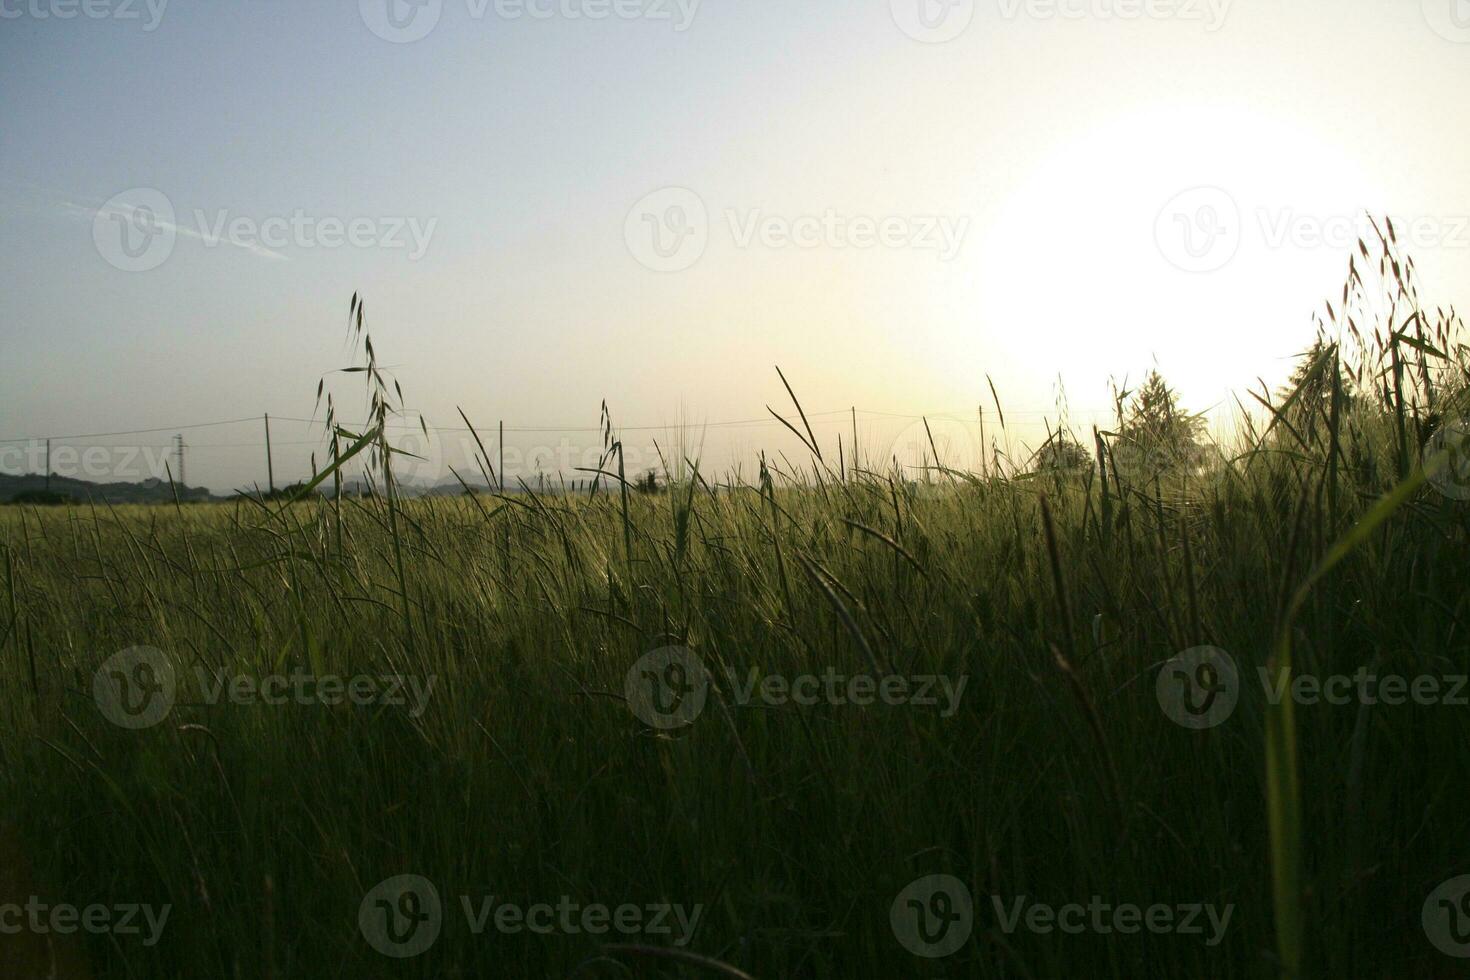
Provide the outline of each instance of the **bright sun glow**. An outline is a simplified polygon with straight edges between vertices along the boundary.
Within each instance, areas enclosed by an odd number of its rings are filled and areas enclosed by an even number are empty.
[[[1340,147],[1249,109],[1227,107],[1215,109],[1161,109],[1108,120],[1064,143],[1005,198],[970,259],[970,288],[957,302],[976,312],[949,340],[967,355],[952,362],[958,377],[977,362],[1002,375],[1019,370],[1061,374],[1077,414],[1107,406],[1106,375],[1137,377],[1151,365],[1138,355],[1153,355],[1176,383],[1200,397],[1220,399],[1264,373],[1286,371],[1284,357],[1300,350],[1311,338],[1310,312],[1342,284],[1349,248],[1339,243],[1304,248],[1292,243],[1301,226],[1331,222],[1330,229],[1356,222],[1360,206],[1377,198],[1375,182],[1356,167],[1348,147]],[[1203,214],[1166,212],[1179,193],[1198,187],[1218,188],[1222,206]],[[1209,275],[1185,270],[1175,263],[1204,248],[1211,233],[1222,236]]]

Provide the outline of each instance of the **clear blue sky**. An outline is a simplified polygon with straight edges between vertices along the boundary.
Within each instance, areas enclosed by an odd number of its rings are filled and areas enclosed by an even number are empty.
[[[318,378],[343,364],[347,300],[361,290],[379,353],[432,424],[457,425],[459,405],[478,423],[595,425],[603,397],[626,424],[757,418],[786,399],[771,364],[781,364],[811,410],[966,413],[988,398],[987,372],[1019,419],[1038,429],[1063,380],[1076,419],[1107,406],[1107,380],[1161,365],[1200,409],[1264,376],[1277,380],[1310,337],[1310,311],[1340,287],[1349,245],[1309,237],[1364,208],[1426,221],[1419,257],[1430,299],[1463,300],[1470,270],[1469,167],[1470,17],[1458,28],[1454,0],[1214,1],[1126,20],[1110,0],[1063,1],[1064,17],[1040,0],[992,0],[947,11],[963,29],[948,43],[925,43],[916,0],[712,1],[591,20],[600,0],[555,0],[548,18],[508,18],[473,0],[429,0],[437,22],[422,40],[393,44],[368,27],[388,0],[169,2],[155,19],[144,1],[90,0],[106,16],[59,19],[67,0],[0,0],[0,437],[99,432],[260,415],[310,416]],[[1198,186],[1219,187],[1238,210],[1237,245],[1218,267],[1189,272],[1157,235],[1161,208]],[[705,210],[706,248],[686,269],[655,272],[635,238],[641,198],[668,186],[692,190]],[[142,188],[164,196],[174,212],[168,256],[147,272],[120,269],[94,235],[133,213],[114,196]],[[190,482],[222,490],[264,478],[254,425],[190,432]],[[366,243],[326,247],[315,230],[263,245],[251,229],[292,218],[369,221]],[[721,466],[756,448],[800,449],[778,426],[710,430],[705,453]],[[278,473],[302,476],[314,431],[280,422]],[[860,440],[887,453],[908,423],[873,415]],[[894,245],[855,246],[858,222],[893,221]],[[596,443],[595,433],[523,434],[522,446]],[[962,236],[943,255],[930,225],[941,219]],[[817,237],[797,248],[780,237],[793,223]],[[361,404],[353,385],[336,382],[346,415]],[[103,442],[161,447],[168,433]],[[415,256],[409,221],[428,235]],[[382,247],[396,225],[407,248]]]

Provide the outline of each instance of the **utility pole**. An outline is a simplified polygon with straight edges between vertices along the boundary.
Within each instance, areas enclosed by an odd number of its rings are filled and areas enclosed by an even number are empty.
[[[178,466],[178,483],[180,487],[187,487],[185,468],[185,450],[186,448],[182,434],[178,434],[175,438],[175,447]]]
[[[268,472],[268,480],[269,492],[273,495],[275,491],[273,472],[273,465],[269,419],[268,413],[265,413],[264,419]]]
[[[985,430],[985,422],[984,409],[983,404],[978,406],[978,414],[980,425],[980,456],[981,472],[983,477],[988,477],[988,465],[986,455]]]
[[[45,490],[49,493],[51,489],[51,439],[47,437],[46,442],[45,484]]]

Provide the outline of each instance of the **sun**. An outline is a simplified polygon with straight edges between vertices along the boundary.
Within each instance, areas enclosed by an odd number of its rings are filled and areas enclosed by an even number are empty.
[[[1030,371],[1032,391],[1061,380],[1078,409],[1105,407],[1108,377],[1141,374],[1156,363],[1200,409],[1245,386],[1303,347],[1312,338],[1311,312],[1343,283],[1352,237],[1342,229],[1359,227],[1364,209],[1384,200],[1381,187],[1352,157],[1351,148],[1257,110],[1228,105],[1212,108],[1163,106],[1106,120],[1057,145],[1023,180],[1001,190],[993,216],[978,225],[962,291],[951,300],[971,315],[949,322],[947,342],[957,353],[949,369],[973,385],[977,365],[1002,374]]]

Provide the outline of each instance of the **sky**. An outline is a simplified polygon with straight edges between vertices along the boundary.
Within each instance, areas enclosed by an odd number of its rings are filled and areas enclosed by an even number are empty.
[[[409,476],[438,481],[467,466],[461,409],[492,446],[503,421],[512,479],[573,470],[596,459],[604,399],[638,470],[665,454],[701,455],[705,471],[752,470],[758,449],[801,463],[807,454],[766,408],[790,415],[781,366],[830,456],[856,427],[865,465],[925,442],[920,415],[965,465],[997,434],[991,381],[1008,418],[1004,447],[1021,459],[1062,415],[1079,434],[1111,416],[1111,388],[1159,367],[1191,407],[1222,419],[1257,378],[1278,385],[1313,335],[1312,313],[1340,290],[1365,211],[1398,219],[1430,303],[1463,305],[1470,280],[1470,0],[765,0],[0,0],[0,441],[0,472],[35,471],[40,438],[55,437],[53,471],[101,481],[161,476],[175,433],[186,439],[187,482],[220,491],[267,482],[262,415],[270,413],[276,483],[305,477],[324,434],[315,393],[324,376],[344,421],[361,420],[366,397],[345,335],[350,297],[361,294],[378,358],[401,384],[410,413],[443,430],[404,444],[427,458]]]

